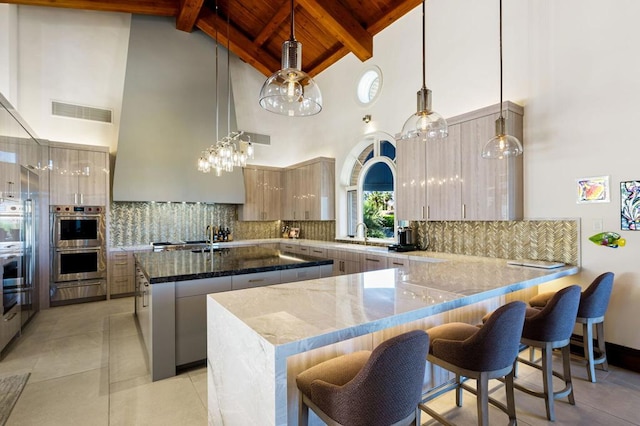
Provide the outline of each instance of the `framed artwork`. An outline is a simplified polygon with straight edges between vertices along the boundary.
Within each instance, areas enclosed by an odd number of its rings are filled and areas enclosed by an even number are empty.
[[[621,229],[624,230],[636,231],[640,230],[640,180],[633,181],[620,182],[621,219]]]
[[[577,203],[605,203],[610,201],[609,176],[602,176],[600,177],[596,177],[580,178],[576,180],[577,184]]]

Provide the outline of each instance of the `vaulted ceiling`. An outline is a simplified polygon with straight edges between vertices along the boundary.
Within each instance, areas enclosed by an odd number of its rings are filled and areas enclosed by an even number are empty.
[[[2,3],[128,13],[175,17],[177,30],[189,32],[199,29],[226,46],[241,59],[248,63],[267,76],[280,69],[282,43],[290,37],[290,0],[147,0],[0,0]],[[295,38],[303,44],[302,69],[314,77],[350,52],[363,62],[373,56],[373,36],[420,4],[422,0],[295,0]]]

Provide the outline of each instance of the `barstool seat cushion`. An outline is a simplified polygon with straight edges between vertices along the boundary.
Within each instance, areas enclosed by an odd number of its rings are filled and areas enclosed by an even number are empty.
[[[478,327],[466,323],[456,322],[444,324],[427,329],[430,337],[430,341],[432,342],[436,339],[443,339],[457,341],[463,341],[478,332]],[[433,354],[433,345],[430,345],[429,351]]]
[[[545,307],[549,301],[555,294],[555,292],[544,292],[532,297],[529,301],[529,305],[532,307],[537,308],[535,307],[541,308]]]
[[[299,389],[306,395],[312,395],[311,384],[314,380],[321,380],[338,386],[342,386],[352,380],[367,362],[371,355],[371,351],[360,351],[344,355],[325,361],[306,370],[299,374],[296,378],[296,383]]]

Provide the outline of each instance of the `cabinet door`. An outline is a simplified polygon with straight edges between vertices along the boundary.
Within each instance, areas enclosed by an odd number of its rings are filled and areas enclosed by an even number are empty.
[[[261,220],[262,212],[264,191],[263,184],[263,171],[256,169],[246,168],[243,170],[245,187],[245,203],[239,208],[239,219],[245,221],[250,221]]]
[[[387,268],[387,257],[379,255],[374,255],[366,253],[361,255],[361,262],[360,262],[363,272],[369,271],[378,270]]]
[[[107,153],[103,152],[78,150],[78,168],[80,172],[78,179],[79,204],[105,206],[108,200],[107,191],[107,178],[108,174],[107,157]]]
[[[280,220],[282,216],[282,194],[283,190],[282,179],[282,172],[275,170],[263,170],[263,177],[264,186],[263,191],[263,220],[273,221],[274,220]]]
[[[522,157],[497,160],[485,160],[481,158],[481,152],[484,145],[489,139],[495,135],[495,122],[500,114],[496,113],[467,122],[462,123],[460,133],[463,183],[462,188],[463,219],[470,220],[512,220],[521,217],[521,204],[516,197],[521,197],[521,171]],[[509,130],[517,130],[517,124],[515,118]],[[521,135],[514,133],[521,139]]]
[[[283,186],[284,188],[282,196],[282,216],[284,220],[294,220],[294,201],[296,197],[295,189],[295,169],[290,169],[283,172]]]
[[[396,216],[398,220],[422,220],[426,219],[426,166],[425,162],[426,154],[426,144],[416,138],[398,141],[396,149],[397,185],[396,186]]]
[[[427,194],[427,205],[426,220],[458,220],[462,219],[460,145],[460,124],[450,125],[448,137],[442,140],[428,141],[426,146]]]
[[[50,157],[52,168],[50,171],[50,204],[55,205],[75,204],[79,203],[78,196],[78,175],[81,171],[77,169],[78,150],[52,147],[50,150]]]

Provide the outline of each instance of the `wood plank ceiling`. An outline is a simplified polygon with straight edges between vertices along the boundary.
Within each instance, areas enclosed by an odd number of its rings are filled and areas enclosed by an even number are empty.
[[[220,43],[225,46],[229,43],[229,50],[267,76],[280,69],[282,44],[290,36],[290,0],[217,0],[218,13],[215,0],[0,0],[1,3],[128,13],[175,17],[177,30],[189,32],[199,29],[213,38],[217,36]],[[373,56],[373,36],[422,3],[421,0],[295,0],[295,38],[303,44],[302,69],[314,77],[350,52],[363,62]],[[227,41],[227,16],[230,22]]]

